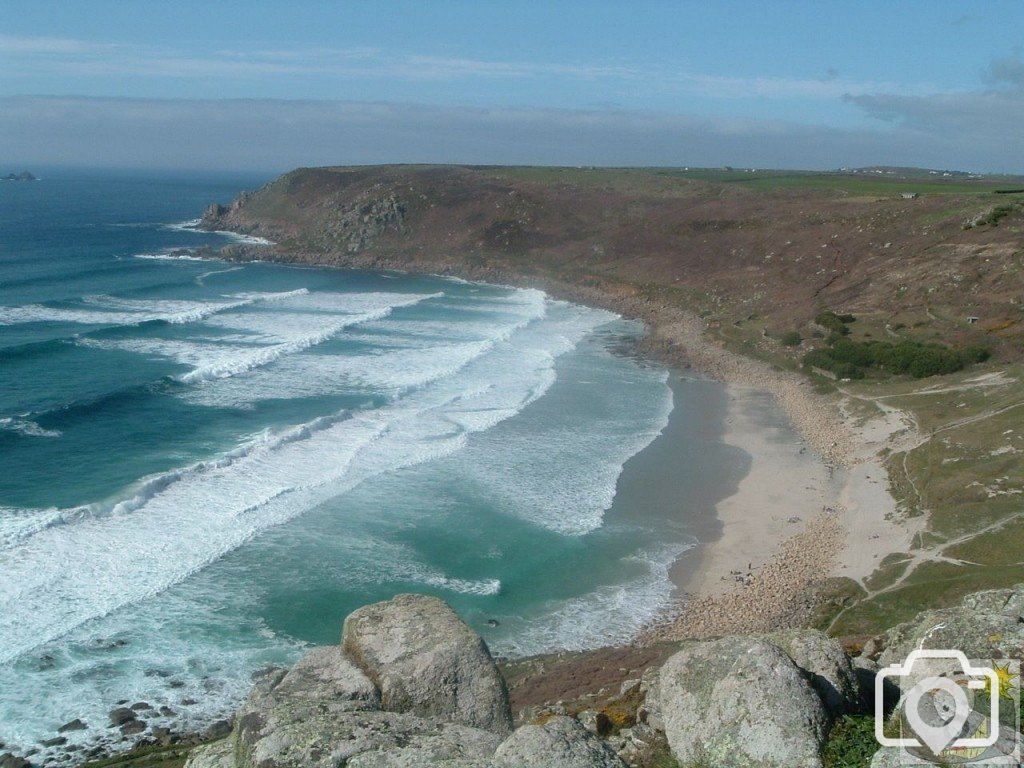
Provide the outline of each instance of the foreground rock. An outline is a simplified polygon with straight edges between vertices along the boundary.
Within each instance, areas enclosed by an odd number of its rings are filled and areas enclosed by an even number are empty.
[[[193,751],[187,768],[411,768],[438,765],[461,768],[564,765],[568,768],[624,768],[624,764],[607,745],[576,721],[565,717],[549,724],[525,727],[501,744],[511,730],[508,696],[503,682],[485,644],[439,599],[405,595],[355,611],[345,622],[344,645],[314,649],[289,671],[275,669],[260,680],[238,713],[229,738]]]
[[[857,673],[849,656],[835,640],[818,630],[807,629],[775,633],[765,638],[783,650],[804,673],[831,715],[836,716],[858,710],[869,703],[859,685]]]
[[[188,768],[235,768],[234,747],[229,739],[212,744],[204,745],[192,751],[187,764]]]
[[[671,657],[661,669],[657,688],[658,708],[672,753],[682,764],[703,763],[721,768],[822,768],[821,752],[831,724],[828,711],[803,670],[778,646],[759,638],[735,637],[695,645]]]
[[[484,729],[469,727],[442,716],[426,718],[403,711],[381,711],[383,700],[381,689],[341,646],[314,649],[288,672],[277,670],[258,683],[239,712],[232,739],[239,766],[325,768],[341,765],[408,766],[441,764],[459,768],[473,768],[486,765],[502,738]],[[426,632],[436,631],[429,644],[432,654],[448,661],[458,657],[464,633],[473,633],[441,602],[447,613],[433,605],[416,615],[429,616],[434,621],[414,626],[406,610],[411,600],[402,599],[369,607],[376,617],[398,615],[411,622],[405,627],[421,638],[420,651],[428,645]],[[460,685],[477,690],[498,674],[488,654],[489,669],[474,662],[461,669],[457,663],[446,667],[450,675],[448,684],[458,691]],[[387,659],[377,658],[373,671],[383,679],[393,679],[396,673]],[[421,686],[418,690],[427,701],[444,700],[445,681],[439,678],[437,692]],[[489,700],[476,719],[485,721],[491,712]],[[458,713],[469,719],[468,704]],[[483,674],[483,681],[474,681],[473,674]],[[429,652],[422,666],[429,666]]]
[[[429,718],[440,718],[505,735],[511,731],[512,721],[505,685],[483,640],[457,617],[449,606],[439,599],[417,595],[399,595],[393,600],[364,607],[351,614],[344,622],[343,648],[361,666],[380,689],[383,708],[395,712],[408,712]]]
[[[559,715],[542,724],[522,726],[498,747],[492,764],[493,768],[548,768],[555,765],[561,768],[625,768],[625,764],[616,754],[609,745],[589,731],[579,720]]]

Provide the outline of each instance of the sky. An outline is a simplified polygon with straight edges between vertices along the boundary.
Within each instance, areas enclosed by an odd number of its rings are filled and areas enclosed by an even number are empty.
[[[414,162],[586,165],[721,166],[825,169],[880,164],[1024,174],[1024,4],[1020,0],[807,2],[534,0],[286,2],[0,0],[0,171],[24,165],[279,171],[300,165]]]

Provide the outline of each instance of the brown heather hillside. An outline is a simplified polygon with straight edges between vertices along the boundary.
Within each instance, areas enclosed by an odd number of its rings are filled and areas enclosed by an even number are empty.
[[[843,174],[692,173],[665,170],[388,166],[294,170],[234,204],[229,211],[208,211],[206,225],[262,234],[277,242],[285,258],[318,263],[528,276],[626,291],[686,305],[716,324],[732,325],[740,336],[776,335],[805,325],[822,308],[852,313],[862,321],[857,330],[879,338],[903,337],[989,345],[1001,360],[1019,359],[1024,328],[1024,215],[1020,194],[994,194],[1000,185],[992,181]],[[964,223],[985,215],[1000,205],[1014,210],[996,223],[964,229]],[[914,199],[902,199],[904,191],[922,192]]]

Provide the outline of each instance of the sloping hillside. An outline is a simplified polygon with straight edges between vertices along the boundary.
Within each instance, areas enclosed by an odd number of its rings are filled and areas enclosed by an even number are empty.
[[[269,236],[294,258],[325,263],[459,270],[551,277],[576,284],[617,284],[658,299],[682,302],[714,323],[748,325],[777,334],[803,326],[824,308],[855,314],[869,332],[956,343],[980,343],[992,347],[1003,359],[1020,355],[1024,315],[1023,194],[995,194],[1006,182],[869,177],[844,174],[763,175],[715,174],[651,170],[430,167],[391,166],[372,168],[298,169],[224,209],[209,210],[206,224]],[[990,221],[996,209],[1008,213],[997,221],[964,228],[967,221]],[[908,200],[900,194],[930,190]]]

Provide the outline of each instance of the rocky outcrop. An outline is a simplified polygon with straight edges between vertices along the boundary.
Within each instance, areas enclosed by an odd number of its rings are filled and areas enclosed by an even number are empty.
[[[601,768],[625,766],[610,748],[575,720],[530,727],[501,744],[512,728],[506,688],[484,642],[442,601],[425,596],[401,595],[390,601],[367,606],[351,614],[344,623],[343,645],[312,650],[290,670],[273,670],[258,681],[237,715],[229,738],[193,751],[187,768],[410,768],[436,765],[464,768],[558,765]],[[550,755],[564,755],[567,762],[551,762]]]
[[[860,709],[869,703],[866,699],[850,657],[837,642],[820,631],[808,629],[774,633],[764,638],[785,652],[804,673],[831,715],[836,716]]]
[[[704,761],[719,768],[822,768],[821,752],[831,724],[827,708],[802,669],[779,647],[761,638],[733,637],[717,641],[697,644],[672,656],[660,670],[657,693],[658,709],[673,756],[684,764]]]
[[[373,197],[334,209],[328,216],[322,238],[327,246],[341,249],[348,254],[355,254],[365,249],[379,236],[389,230],[401,232],[405,230],[405,207],[394,194],[386,194],[380,197]]]
[[[878,658],[878,663],[883,666],[902,662],[914,648],[933,649],[955,648],[964,652],[968,658],[993,658],[1018,657],[1024,645],[1024,584],[1013,588],[983,591],[969,595],[956,607],[922,612],[912,620],[890,629],[882,639],[883,649]]]
[[[441,600],[405,594],[390,601],[361,608],[345,621],[346,645],[314,649],[289,671],[277,670],[258,682],[237,716],[231,739],[238,768],[325,768],[338,765],[411,766],[440,764],[463,768],[485,767],[509,727],[508,704],[501,679],[485,645]],[[415,679],[401,684],[404,675]]]
[[[359,664],[379,688],[384,709],[394,712],[409,712],[423,717],[438,718],[506,735],[511,731],[512,720],[505,685],[483,640],[457,617],[449,606],[439,599],[418,595],[399,595],[393,600],[364,607],[354,612],[345,620],[342,639],[345,652]]]
[[[610,746],[592,733],[577,719],[564,716],[557,716],[542,724],[522,726],[498,747],[491,765],[495,768],[549,768],[554,765],[563,768],[625,768],[625,764]]]
[[[501,738],[489,732],[455,724],[430,720],[407,714],[378,711],[344,712],[333,714],[277,710],[262,716],[244,718],[234,737],[238,768],[333,768],[337,766],[416,766],[441,764],[455,768],[482,768],[487,765]]]
[[[239,224],[238,218],[239,214],[253,194],[243,190],[227,207],[217,203],[211,203],[204,211],[199,224],[199,228],[210,230],[226,230]]]
[[[191,768],[234,768],[236,764],[234,758],[234,748],[232,743],[226,739],[215,743],[201,746],[191,752],[187,765]]]
[[[875,670],[892,665],[902,665],[912,650],[953,649],[962,651],[968,659],[984,663],[991,659],[998,666],[1001,659],[1020,659],[1024,641],[1024,584],[1012,588],[982,591],[966,596],[959,606],[921,612],[912,620],[892,628],[866,645],[863,666]],[[1004,725],[996,742],[978,761],[991,760],[993,764],[1017,764],[1011,758],[1020,735]],[[894,768],[922,760],[921,747],[905,751],[899,748],[889,747],[878,750],[871,763],[871,768]],[[959,738],[970,737],[982,727],[989,728],[985,715],[972,711],[959,730]],[[904,702],[897,687],[887,682],[886,699],[893,708],[891,718],[894,723],[901,720]],[[949,669],[942,673],[942,666],[932,668],[930,674],[950,674],[955,678],[960,666],[953,661]],[[903,728],[913,730],[903,719]],[[940,717],[935,725],[941,724],[944,718]]]

